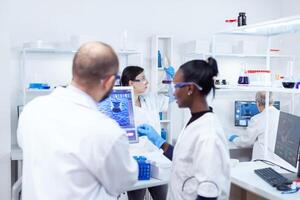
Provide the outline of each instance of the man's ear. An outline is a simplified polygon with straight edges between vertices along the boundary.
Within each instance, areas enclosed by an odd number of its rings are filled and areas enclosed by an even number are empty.
[[[102,79],[103,84],[102,84],[104,89],[107,91],[109,90],[114,86],[115,82],[115,75],[111,75],[109,76],[104,79]]]

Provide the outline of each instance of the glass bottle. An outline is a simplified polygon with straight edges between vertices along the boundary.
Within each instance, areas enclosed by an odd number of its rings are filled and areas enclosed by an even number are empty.
[[[244,12],[240,12],[238,18],[237,22],[238,20],[238,26],[243,26],[247,24],[246,21],[246,13]]]

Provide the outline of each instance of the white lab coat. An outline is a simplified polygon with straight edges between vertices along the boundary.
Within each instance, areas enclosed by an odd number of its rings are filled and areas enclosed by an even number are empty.
[[[131,185],[137,181],[137,164],[129,153],[129,143],[124,131],[114,121],[98,111],[95,103],[92,98],[80,90],[70,85],[68,88],[59,88],[53,91],[50,95],[37,98],[27,104],[22,113],[19,120],[18,133],[18,142],[23,150],[23,156],[24,160],[23,169],[22,200],[64,200],[68,199],[77,200],[91,200],[110,199],[125,191]]]
[[[207,113],[202,116],[187,126],[180,134],[174,149],[173,156],[171,178],[169,185],[168,200],[195,200],[198,195],[206,197],[214,197],[218,196],[218,200],[225,200],[229,198],[230,180],[230,164],[229,151],[224,133],[219,121],[213,113]]]
[[[141,107],[135,106],[135,116],[136,124],[138,125],[145,124],[145,123],[150,125],[154,127],[156,131],[160,134],[161,130],[160,120],[159,116],[159,112],[166,112],[168,108],[169,102],[169,97],[162,95],[157,95],[150,93],[149,94],[141,96],[140,97]]]
[[[269,109],[269,122],[268,143],[268,147],[267,158],[265,158],[264,153],[264,136],[266,125],[266,109],[260,113],[256,115],[251,118],[246,129],[245,133],[241,134],[238,138],[234,139],[233,143],[237,146],[240,147],[249,147],[253,145],[252,160],[259,159],[265,159],[267,160],[272,159],[272,152],[274,152],[275,142],[277,133],[278,123],[280,111],[275,108],[276,107],[270,106]]]

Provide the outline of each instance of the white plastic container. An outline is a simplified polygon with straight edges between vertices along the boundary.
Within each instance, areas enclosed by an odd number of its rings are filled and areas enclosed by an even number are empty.
[[[171,172],[171,165],[166,163],[166,164],[159,163],[159,164],[155,162],[151,162],[151,177],[162,180],[168,180],[170,178]]]

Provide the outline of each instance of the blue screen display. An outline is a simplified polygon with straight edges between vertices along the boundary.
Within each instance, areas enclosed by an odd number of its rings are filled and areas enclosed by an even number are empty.
[[[109,117],[113,119],[118,123],[121,128],[125,129],[129,140],[133,142],[138,140],[138,136],[136,132],[136,129],[134,120],[133,101],[132,89],[122,89],[122,87],[117,87],[112,90],[112,91],[109,96],[109,97],[102,101],[97,104],[98,110],[102,112]]]
[[[256,105],[256,102],[254,101],[235,101],[235,117],[234,122],[235,120],[235,126],[239,126],[246,127],[248,126],[248,121],[255,115],[259,113],[259,111]],[[280,110],[280,103],[279,101],[275,101],[273,104],[273,106]]]

